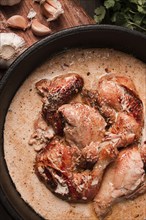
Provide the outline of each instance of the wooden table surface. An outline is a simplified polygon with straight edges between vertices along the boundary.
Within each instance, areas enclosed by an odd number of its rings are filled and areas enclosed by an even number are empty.
[[[64,7],[65,12],[64,17],[60,18],[57,22],[53,22],[52,26],[51,27],[53,31],[54,32],[68,27],[75,26],[83,24],[89,24],[94,23],[93,17],[94,13],[94,9],[99,5],[99,0],[60,0],[61,4],[62,2]],[[0,7],[0,32],[6,32],[11,30],[7,29],[5,30],[4,26],[2,24],[7,18],[21,11],[22,15],[25,11],[26,7],[21,7],[21,9],[19,5],[18,6],[10,7]],[[22,36],[27,40],[28,46],[29,46],[34,42],[40,39],[32,35],[32,34],[29,29],[27,34],[23,32],[19,31],[14,31],[15,33],[19,32],[17,33]],[[2,206],[1,204],[0,207],[0,220],[12,220]],[[29,4],[33,4],[33,7],[37,10],[38,4],[34,5],[31,0],[25,0],[32,2]],[[5,70],[0,70],[0,78],[5,72]],[[39,17],[41,21],[43,19],[44,24],[44,20],[40,15]]]

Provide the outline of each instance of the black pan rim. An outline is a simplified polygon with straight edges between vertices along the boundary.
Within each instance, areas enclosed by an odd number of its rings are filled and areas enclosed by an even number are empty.
[[[138,38],[139,40],[143,39],[146,42],[146,35],[143,34],[139,32],[130,30],[126,28],[117,26],[109,25],[81,25],[83,26],[79,26],[67,29],[51,35],[51,36],[45,38],[34,44],[30,47],[12,63],[8,70],[2,79],[0,83],[0,96],[3,90],[4,90],[5,86],[10,79],[11,73],[12,75],[20,64],[21,66],[21,62],[25,60],[26,58],[31,57],[36,50],[40,50],[42,48],[46,45],[51,44],[49,43],[57,41],[60,39],[67,36],[74,37],[76,34],[81,33],[91,32],[95,31],[100,32],[104,31],[108,33],[109,32],[111,32],[115,34],[120,33],[125,33],[129,35],[130,36],[134,36]],[[5,193],[5,189],[2,186],[0,181],[0,199],[3,204],[8,211],[15,219],[26,219],[21,216],[21,215],[20,211],[16,208],[14,204],[11,203]],[[3,141],[2,139],[0,145],[3,149]],[[31,209],[27,204],[25,205],[30,209]],[[39,217],[38,215],[38,219],[42,219]],[[11,182],[12,182],[10,177],[9,177]],[[16,193],[19,193],[16,191],[15,189]],[[145,46],[146,48],[146,44],[145,43]],[[3,156],[4,158],[4,153]],[[1,167],[0,170],[1,172]],[[2,138],[3,139],[3,135]]]
[[[142,39],[146,40],[146,35],[143,33],[139,32],[135,30],[128,29],[128,28],[115,25],[102,25],[92,24],[90,25],[82,25],[65,29],[51,35],[44,38],[37,42],[32,45],[27,49],[11,64],[9,68],[5,74],[2,78],[0,84],[0,93],[3,88],[3,86],[11,73],[16,66],[24,59],[28,56],[34,51],[47,44],[55,40],[55,41],[63,36],[75,35],[76,33],[80,32],[84,32],[88,31],[89,32],[94,30],[103,31],[103,30],[108,32],[111,31],[116,33],[117,32],[124,32],[129,34],[130,35],[134,36],[134,35]]]

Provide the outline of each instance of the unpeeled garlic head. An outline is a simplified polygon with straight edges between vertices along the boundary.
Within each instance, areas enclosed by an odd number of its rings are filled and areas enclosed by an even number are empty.
[[[21,0],[0,0],[0,5],[7,6],[12,6],[19,3]]]
[[[0,33],[0,68],[8,68],[11,63],[26,49],[26,43],[23,38],[14,33]]]

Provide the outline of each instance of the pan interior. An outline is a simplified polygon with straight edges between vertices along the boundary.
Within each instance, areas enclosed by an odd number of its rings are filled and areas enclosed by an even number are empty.
[[[13,99],[18,89],[22,84],[25,85],[24,81],[33,71],[37,71],[37,67],[41,65],[54,54],[58,53],[67,49],[68,48],[80,47],[85,48],[113,48],[133,55],[146,63],[146,37],[138,32],[133,32],[123,28],[104,25],[97,26],[95,25],[90,25],[88,26],[78,27],[63,31],[53,35],[51,37],[44,39],[31,47],[14,62],[9,69],[3,78],[0,84],[0,101],[1,99],[0,108],[0,151],[1,155],[0,160],[0,199],[4,206],[15,219],[42,219],[22,200],[20,195],[15,188],[8,171],[7,166],[5,162],[4,155],[3,140],[3,134],[5,119],[6,114],[11,112],[10,109],[12,105],[9,108],[12,98],[14,102],[15,98]],[[139,206],[142,206],[143,202],[139,197]],[[28,149],[34,154],[31,148]],[[26,95],[30,94],[29,93],[28,90]],[[24,101],[27,97],[25,95]],[[20,133],[18,128],[17,132]],[[27,141],[26,137],[23,138]],[[144,76],[146,74],[144,71]],[[143,81],[146,79],[144,77]],[[135,75],[137,74],[135,71]],[[21,113],[21,107],[20,110]]]
[[[134,83],[143,102],[145,105],[145,93],[144,89],[146,78],[146,64],[135,58],[130,55],[111,49],[89,48],[87,49],[71,49],[54,56],[45,62],[35,70],[32,73],[25,81],[16,94],[8,110],[4,131],[4,152],[6,161],[10,175],[18,191],[23,199],[41,216],[46,219],[60,219],[60,212],[63,219],[70,220],[74,218],[78,219],[97,220],[91,203],[87,204],[70,204],[54,196],[38,179],[34,171],[34,167],[33,167],[36,154],[33,147],[29,146],[28,142],[33,130],[33,124],[38,115],[41,110],[42,102],[35,89],[35,83],[39,80],[44,78],[51,79],[56,76],[68,73],[79,73],[83,78],[85,83],[84,87],[88,89],[96,89],[97,84],[99,77],[105,74],[110,73],[129,76],[133,79]],[[118,211],[118,219],[120,220],[125,218],[125,211],[127,219],[129,217],[133,219],[137,212],[140,213],[140,217],[136,219],[144,218],[143,202],[146,197],[146,195],[138,198],[133,201],[121,203],[114,207],[114,210],[108,219],[115,219]],[[81,101],[78,95],[74,101]],[[141,209],[136,207],[140,205]]]

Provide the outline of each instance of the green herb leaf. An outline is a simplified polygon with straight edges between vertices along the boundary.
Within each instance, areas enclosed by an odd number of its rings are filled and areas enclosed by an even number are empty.
[[[121,10],[121,9],[122,6],[120,2],[115,2],[115,4],[113,8],[113,12],[114,10],[115,12]]]
[[[103,6],[98,7],[96,10],[95,8],[95,13],[94,20],[97,22],[95,23],[99,23],[104,19],[106,12],[105,7]]]
[[[144,16],[143,14],[136,13],[133,18],[133,22],[137,24],[137,25],[141,25],[143,20]]]
[[[143,20],[143,24],[145,24],[146,26],[146,16]]]
[[[139,12],[146,15],[146,8],[138,5],[138,12]]]
[[[145,1],[146,0],[138,0],[138,4],[142,6],[143,4],[144,6]]]
[[[138,5],[138,0],[130,0],[131,3],[136,3],[134,4]]]
[[[126,23],[127,22],[127,18],[125,13],[121,12],[119,12],[118,14],[117,12],[116,19],[116,24],[118,25],[122,25]]]
[[[107,9],[114,7],[115,3],[115,0],[105,0],[104,5],[106,8]]]
[[[94,18],[97,23],[101,23],[103,20],[104,18],[104,22],[111,23],[129,28],[133,30],[134,29],[141,31],[146,33],[146,0],[104,0],[103,2],[103,6],[98,7],[95,11],[95,15]]]

